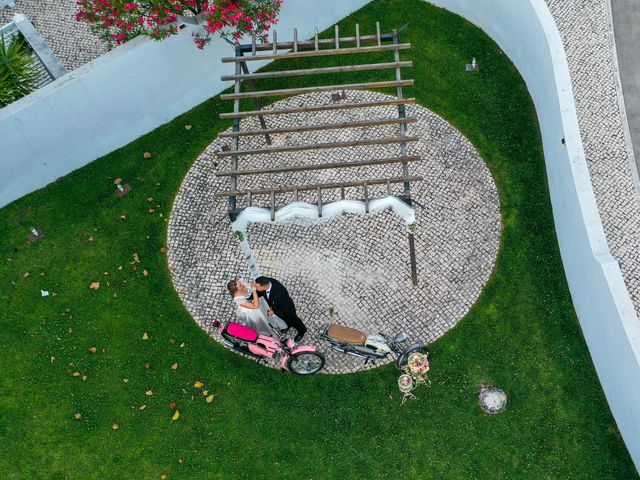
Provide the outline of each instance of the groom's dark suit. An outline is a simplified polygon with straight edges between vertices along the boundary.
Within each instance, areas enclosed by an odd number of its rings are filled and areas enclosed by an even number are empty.
[[[266,291],[257,292],[259,297],[264,297],[274,314],[281,318],[286,323],[288,327],[292,327],[296,329],[300,337],[306,333],[307,329],[300,318],[297,315],[294,303],[285,287],[279,282],[272,278],[266,277],[271,284],[271,287],[268,296]]]

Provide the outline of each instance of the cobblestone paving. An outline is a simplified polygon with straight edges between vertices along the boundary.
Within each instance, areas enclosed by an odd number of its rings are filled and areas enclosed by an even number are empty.
[[[372,332],[397,333],[405,329],[412,341],[433,341],[455,325],[474,303],[492,272],[498,249],[501,225],[497,192],[488,169],[475,149],[460,133],[435,114],[423,108],[410,106],[407,114],[418,116],[419,122],[409,127],[409,134],[422,138],[408,150],[422,155],[422,160],[410,166],[410,174],[422,175],[425,181],[413,184],[417,221],[416,241],[419,289],[411,286],[407,232],[402,220],[390,211],[368,216],[345,215],[319,224],[301,221],[285,224],[251,224],[247,233],[262,274],[279,279],[288,289],[310,331],[303,342],[318,345],[327,358],[326,373],[343,373],[382,365],[382,361],[364,366],[362,360],[332,352],[318,338],[319,330],[332,321]],[[237,275],[248,279],[248,270],[236,239],[232,234],[226,210],[226,199],[215,199],[215,192],[229,189],[229,179],[215,176],[217,171],[227,171],[227,161],[217,159],[214,152],[230,140],[218,139],[200,156],[186,176],[174,204],[168,230],[169,262],[174,284],[185,305],[202,327],[220,341],[210,326],[212,320],[233,320],[235,311],[224,284]],[[239,168],[368,159],[399,155],[399,145],[242,157]],[[344,181],[377,176],[401,176],[401,165],[267,176],[243,177],[238,187]],[[373,109],[289,115],[285,118],[266,117],[269,127],[397,116],[394,107],[380,107]],[[345,130],[288,134],[274,137],[274,144],[310,143],[397,135],[397,125]],[[330,102],[329,94],[312,94],[285,99],[274,106],[298,106]],[[375,100],[386,96],[374,92],[347,92],[349,101]],[[241,144],[242,149],[264,145],[264,137],[255,137]],[[260,128],[255,118],[242,122],[242,130]],[[354,188],[347,191],[347,198],[362,199],[363,193]],[[293,197],[283,194],[276,199],[279,206],[291,203]],[[371,197],[386,196],[386,188],[371,188]],[[339,198],[339,192],[322,194],[325,203]],[[316,202],[315,194],[300,200]],[[254,207],[262,200],[254,196]],[[398,185],[393,193],[401,193]]]
[[[23,13],[33,23],[36,29],[43,37],[56,56],[68,70],[72,70],[98,57],[107,51],[106,45],[88,30],[85,24],[78,23],[73,16],[76,10],[75,0],[14,0],[15,6],[0,11],[0,26],[10,22],[16,13]]]
[[[619,262],[625,282],[635,306],[636,312],[640,312],[640,219],[640,209],[630,159],[625,140],[621,113],[617,97],[615,73],[608,26],[607,0],[547,0],[563,40],[567,55],[576,105],[580,130],[596,200],[611,253]]]

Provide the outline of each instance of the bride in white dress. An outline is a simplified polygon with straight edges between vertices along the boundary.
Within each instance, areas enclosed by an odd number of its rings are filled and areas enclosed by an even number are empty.
[[[236,312],[237,318],[239,322],[263,335],[273,336],[270,326],[277,331],[288,328],[286,324],[282,319],[274,315],[270,316],[267,315],[268,306],[263,298],[259,298],[255,289],[252,289],[252,299],[248,301],[249,289],[239,279],[228,282],[227,287],[237,307]]]

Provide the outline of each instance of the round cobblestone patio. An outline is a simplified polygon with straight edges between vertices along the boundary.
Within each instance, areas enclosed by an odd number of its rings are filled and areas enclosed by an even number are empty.
[[[487,166],[469,141],[439,116],[420,106],[407,106],[407,116],[417,116],[419,122],[409,125],[409,135],[418,135],[421,141],[409,145],[409,154],[419,154],[423,159],[408,166],[410,175],[421,175],[425,179],[412,185],[417,220],[416,245],[419,287],[411,284],[407,231],[403,221],[390,211],[362,216],[348,214],[319,224],[301,220],[285,224],[250,224],[247,236],[263,275],[275,277],[287,287],[309,331],[303,342],[316,345],[327,357],[326,373],[347,373],[383,365],[383,361],[365,363],[361,360],[331,351],[318,337],[323,326],[332,321],[371,332],[395,333],[406,330],[411,341],[432,342],[451,328],[469,311],[491,274],[498,251],[501,224],[497,191]],[[174,287],[198,324],[217,340],[221,340],[211,327],[212,320],[228,321],[234,318],[234,307],[225,287],[228,280],[237,277],[248,279],[248,267],[229,223],[226,198],[215,198],[215,192],[229,190],[229,179],[215,174],[228,169],[228,161],[216,157],[215,153],[231,140],[218,138],[203,152],[186,175],[174,204],[168,228],[169,261]],[[239,169],[380,158],[399,155],[399,145],[391,145],[240,157]],[[239,179],[240,189],[279,185],[349,181],[364,178],[401,176],[401,165],[380,166],[246,177]],[[394,116],[394,106],[365,109],[265,117],[269,128],[303,124],[340,122]],[[397,125],[354,129],[282,134],[273,137],[273,144],[298,144],[397,136]],[[279,108],[330,103],[330,94],[311,94],[287,98],[266,108]],[[370,101],[388,97],[383,94],[365,91],[347,91],[348,101]],[[241,149],[265,147],[264,137],[241,138]],[[242,120],[241,130],[260,128],[257,118]],[[386,196],[386,186],[368,188],[371,198]],[[364,194],[357,188],[347,189],[347,198],[362,199]],[[324,203],[339,199],[339,190],[322,194]],[[276,204],[283,206],[293,201],[292,195],[280,194]],[[315,192],[305,197],[301,192],[300,200],[315,203]],[[253,206],[269,204],[255,196]],[[392,194],[400,194],[402,185],[396,185]]]

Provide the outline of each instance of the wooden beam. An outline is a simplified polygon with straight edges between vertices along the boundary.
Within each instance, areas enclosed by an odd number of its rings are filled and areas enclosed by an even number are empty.
[[[357,43],[357,37],[341,37],[339,40],[341,46],[359,46]],[[361,43],[377,44],[377,35],[360,35]],[[298,42],[299,49],[311,48],[315,48],[315,37],[313,40],[301,41]],[[273,51],[274,43],[265,43],[263,44],[256,44],[256,51]],[[330,38],[322,39],[318,38],[318,47],[327,46],[333,46],[335,43],[335,38]],[[277,49],[284,50],[289,50],[293,49],[293,42],[277,42]],[[381,34],[381,42],[387,42],[392,41],[392,36],[389,32],[388,34]],[[240,47],[246,52],[251,51],[251,44],[244,44]],[[359,30],[359,24],[356,28]]]
[[[301,51],[290,53],[276,53],[246,57],[246,60],[272,60],[286,58],[299,58],[323,56],[368,53],[399,50],[405,50],[411,48],[411,44],[406,43],[404,44],[396,44],[378,45],[363,47],[332,49],[321,49],[317,50]],[[222,63],[232,63],[238,61],[236,57],[222,57]],[[285,48],[283,45],[278,48]],[[275,52],[275,44],[274,45]]]
[[[327,189],[363,186],[364,181],[355,181],[351,182],[330,183],[322,184],[317,184],[298,186],[288,186],[272,188],[241,191],[228,191],[218,192],[214,195],[218,197],[241,196],[247,196],[250,191],[254,195],[260,195],[269,194],[273,191],[275,193],[284,193],[291,192],[295,190],[302,191],[306,191],[317,190],[318,188]],[[367,185],[383,185],[388,182],[393,183],[398,183],[422,181],[424,177],[416,176],[409,177],[398,177],[367,180]]]
[[[217,172],[216,175],[221,177],[234,175],[235,176],[255,175],[281,173],[291,173],[305,171],[345,168],[361,167],[383,165],[399,163],[419,161],[422,157],[415,155],[403,156],[377,159],[373,159],[365,161],[358,161],[336,162],[318,164],[300,165],[285,167],[279,167],[260,169],[252,169],[221,172]]]
[[[293,127],[288,127],[264,129],[239,131],[238,132],[230,131],[221,132],[218,137],[225,138],[277,134],[303,132],[352,128],[369,127],[387,125],[393,125],[403,123],[413,123],[417,122],[417,117],[408,117],[406,118],[394,118],[344,122],[340,123],[311,125],[305,125]]]
[[[239,156],[266,154],[270,154],[282,152],[292,152],[321,149],[347,148],[376,145],[380,145],[399,144],[407,142],[416,142],[420,140],[420,137],[415,136],[413,137],[392,137],[358,140],[309,144],[289,145],[232,151],[220,151],[216,152],[218,157]]]
[[[392,81],[370,82],[349,84],[321,86],[308,87],[247,92],[220,95],[221,100],[228,100],[247,99],[263,97],[280,96],[289,96],[309,93],[326,92],[340,90],[357,90],[405,86],[410,86],[414,84],[414,80],[410,80]],[[247,60],[253,57],[246,57]]]
[[[384,106],[394,106],[402,104],[416,104],[416,98],[405,98],[403,99],[395,99],[354,103],[337,103],[322,105],[281,109],[269,109],[239,112],[233,112],[223,113],[218,116],[222,119],[245,118],[255,116],[280,115],[288,114],[314,112],[321,111],[339,110],[365,108]]]
[[[221,77],[221,81],[248,80],[252,80],[274,78],[299,76],[321,74],[337,73],[391,69],[412,67],[412,61],[403,61],[399,62],[395,62],[368,64],[340,66],[334,67],[326,67],[279,71],[244,74],[238,76],[234,75],[226,75]]]

